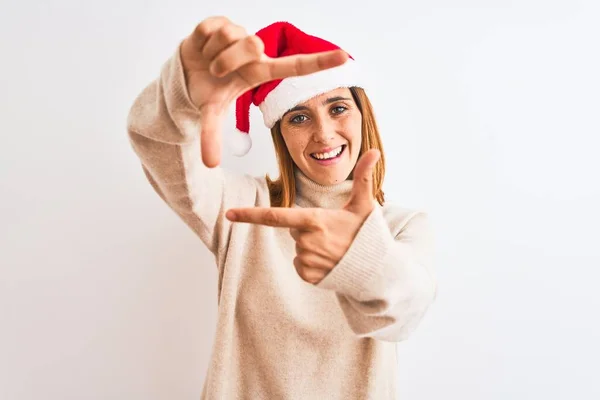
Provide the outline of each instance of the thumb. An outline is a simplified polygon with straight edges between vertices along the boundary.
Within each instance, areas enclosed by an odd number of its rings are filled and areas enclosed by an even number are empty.
[[[215,105],[209,104],[204,106],[200,109],[201,139],[201,147],[202,159],[205,165],[210,168],[216,167],[220,163],[221,147],[221,109]]]
[[[353,186],[349,202],[345,208],[356,213],[368,213],[372,210],[374,197],[373,192],[373,176],[374,168],[380,157],[380,150],[372,149],[362,155],[356,164],[353,175]]]

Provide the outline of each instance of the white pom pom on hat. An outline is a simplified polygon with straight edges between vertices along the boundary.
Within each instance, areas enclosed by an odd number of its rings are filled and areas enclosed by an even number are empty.
[[[252,141],[250,137],[248,132],[242,132],[236,129],[233,135],[230,140],[229,145],[232,152],[235,156],[241,157],[247,154],[250,150],[252,146]]]
[[[319,95],[338,88],[345,87],[362,86],[361,77],[356,61],[350,56],[347,62],[339,66],[307,75],[290,77],[265,83],[248,91],[236,99],[236,131],[231,139],[230,146],[234,155],[242,157],[247,154],[253,145],[249,134],[250,130],[250,106],[254,104],[260,108],[265,126],[270,129],[288,110],[301,103]],[[283,57],[300,54],[308,54],[341,49],[338,46],[323,39],[307,34],[288,22],[276,22],[260,30],[256,34],[264,42],[264,53],[268,56],[274,58]]]

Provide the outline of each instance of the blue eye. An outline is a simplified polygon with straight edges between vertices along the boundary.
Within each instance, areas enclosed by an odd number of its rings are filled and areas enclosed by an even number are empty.
[[[340,114],[347,110],[347,108],[343,106],[337,106],[333,108],[332,111],[335,114]]]

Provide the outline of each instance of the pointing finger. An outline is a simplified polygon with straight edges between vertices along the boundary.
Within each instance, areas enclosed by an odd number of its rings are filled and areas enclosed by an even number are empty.
[[[262,208],[256,207],[254,208],[242,208],[227,210],[226,217],[230,220],[236,222],[242,222],[267,226],[292,228],[301,229],[308,229],[319,226],[317,221],[314,217],[311,209],[271,208]]]

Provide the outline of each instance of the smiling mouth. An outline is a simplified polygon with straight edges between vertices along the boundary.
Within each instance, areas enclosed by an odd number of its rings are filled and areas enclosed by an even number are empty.
[[[334,159],[339,157],[344,151],[347,145],[344,144],[326,153],[311,153],[310,156],[314,159],[320,161],[324,161]]]

